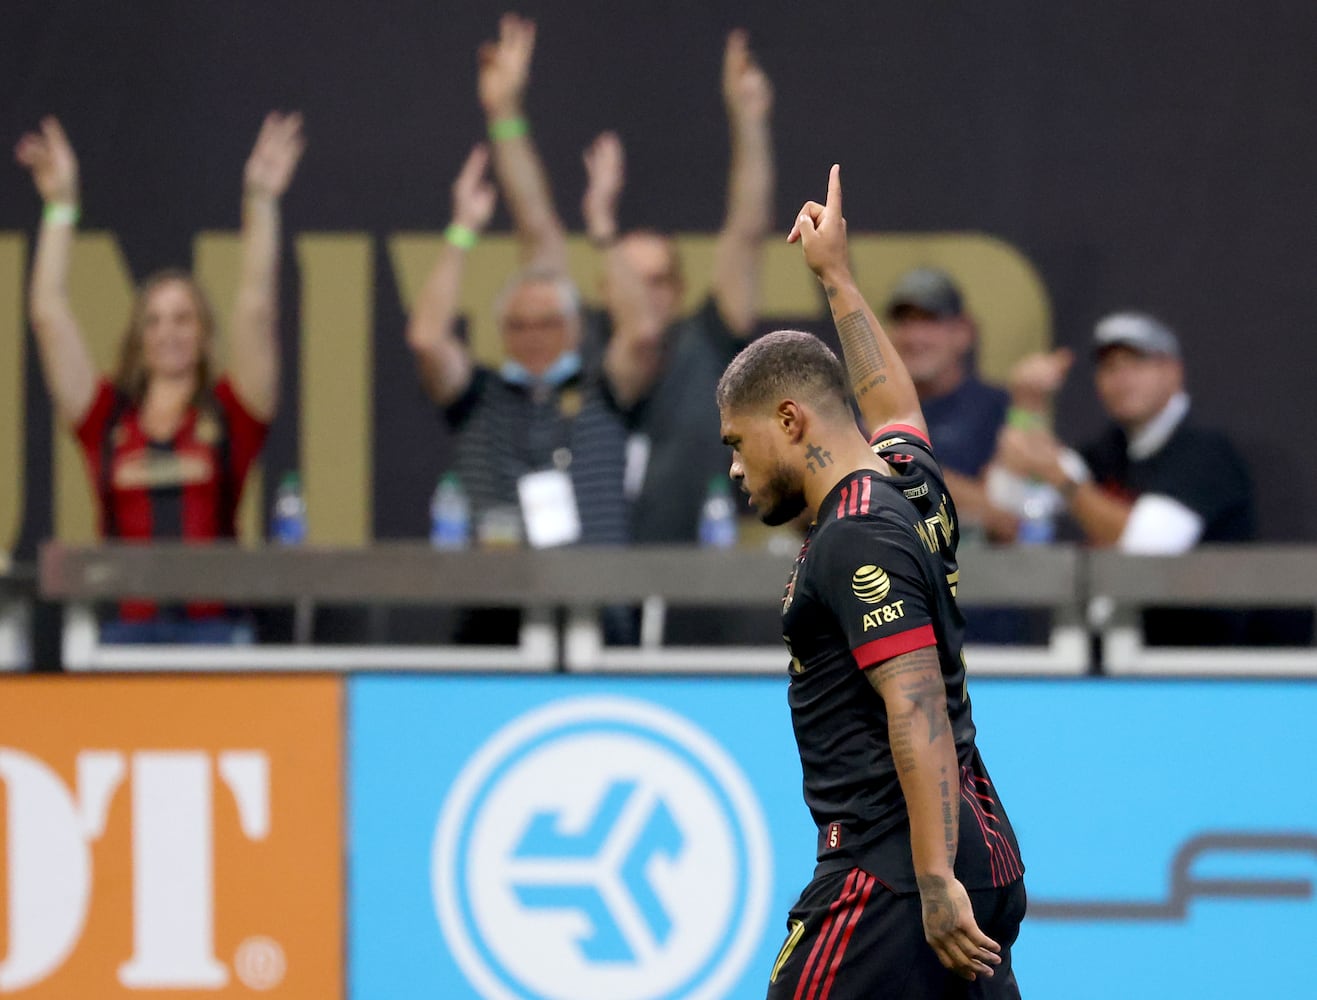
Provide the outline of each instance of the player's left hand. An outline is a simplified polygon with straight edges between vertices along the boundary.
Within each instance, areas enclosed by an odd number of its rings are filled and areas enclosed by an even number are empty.
[[[983,933],[977,925],[966,890],[957,879],[923,874],[918,880],[922,904],[925,937],[942,964],[961,978],[972,981],[980,975],[991,977],[1000,961],[1000,945]]]

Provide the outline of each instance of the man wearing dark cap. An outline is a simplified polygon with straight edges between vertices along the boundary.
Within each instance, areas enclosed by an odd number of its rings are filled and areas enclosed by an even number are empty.
[[[1004,422],[1009,402],[1007,393],[980,380],[973,371],[973,352],[976,336],[975,324],[965,309],[961,291],[946,271],[922,266],[903,274],[891,291],[885,309],[890,334],[915,383],[933,444],[965,525],[977,525],[998,541],[1014,540],[1016,529],[1015,517],[987,503],[982,476],[995,448],[998,431]]]
[[[1243,459],[1222,432],[1199,425],[1191,418],[1179,339],[1164,323],[1146,313],[1124,312],[1109,315],[1096,325],[1093,340],[1096,394],[1112,424],[1095,440],[1076,453],[1064,447],[1047,429],[1008,427],[1001,434],[997,459],[1013,472],[1053,484],[1089,543],[1138,554],[1171,555],[1184,552],[1201,542],[1241,542],[1255,538],[1252,485]],[[1147,641],[1175,644],[1236,641],[1240,616],[1162,611],[1144,618]],[[1045,371],[1036,358],[1021,362],[1021,369],[1032,362],[1035,373]],[[1059,385],[1060,376],[1050,379],[1049,390]]]

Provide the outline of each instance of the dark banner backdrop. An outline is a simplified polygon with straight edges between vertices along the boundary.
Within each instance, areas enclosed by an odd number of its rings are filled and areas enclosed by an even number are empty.
[[[782,229],[805,198],[821,196],[828,163],[844,163],[850,226],[867,231],[980,231],[1001,237],[1028,256],[1051,296],[1056,341],[1083,349],[1094,319],[1114,308],[1139,307],[1161,314],[1183,334],[1195,407],[1203,418],[1231,427],[1257,477],[1265,532],[1271,538],[1317,537],[1314,419],[1317,130],[1317,6],[1303,0],[1103,4],[868,2],[777,5],[722,2],[633,4],[589,1],[524,6],[540,25],[528,110],[569,224],[576,225],[581,149],[601,128],[616,127],[628,144],[627,222],[680,231],[712,230],[722,215],[727,145],[717,80],[724,32],[743,24],[776,86],[777,216]],[[400,332],[404,319],[383,239],[396,231],[441,229],[447,221],[449,181],[484,125],[475,100],[474,50],[496,27],[498,5],[418,0],[239,2],[7,2],[0,11],[0,136],[10,143],[47,112],[62,116],[82,157],[84,228],[114,230],[135,276],[188,259],[196,232],[237,228],[239,176],[261,115],[270,107],[303,109],[311,145],[284,208],[288,232],[354,230],[376,240],[374,533],[381,538],[421,533],[424,498],[446,445],[417,388]],[[29,343],[26,378],[26,494],[19,554],[51,532],[49,407]],[[31,234],[40,209],[26,174],[0,165],[0,229]],[[1100,426],[1085,356],[1063,400],[1058,422],[1065,436],[1081,438]],[[287,405],[271,437],[267,468],[296,467],[296,406]],[[285,298],[286,398],[295,399],[297,306],[291,265]]]

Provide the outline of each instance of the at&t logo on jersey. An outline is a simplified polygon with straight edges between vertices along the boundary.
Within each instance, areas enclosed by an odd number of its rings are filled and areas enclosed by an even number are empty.
[[[558,700],[514,719],[486,741],[461,771],[444,802],[433,842],[431,880],[438,921],[458,966],[482,998],[498,1000],[717,1000],[739,979],[760,941],[772,892],[771,848],[760,806],[745,776],[719,744],[690,721],[653,703],[611,696]]]
[[[870,564],[859,567],[853,574],[851,584],[854,595],[866,604],[880,604],[888,595],[892,586],[888,575],[882,568]]]

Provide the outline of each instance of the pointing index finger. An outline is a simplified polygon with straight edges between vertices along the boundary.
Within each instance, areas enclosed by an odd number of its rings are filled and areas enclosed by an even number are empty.
[[[833,210],[836,214],[840,215],[842,211],[842,195],[839,164],[834,163],[830,170],[826,202],[828,208]]]

